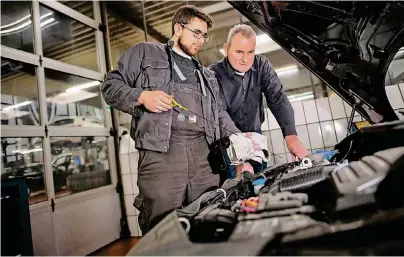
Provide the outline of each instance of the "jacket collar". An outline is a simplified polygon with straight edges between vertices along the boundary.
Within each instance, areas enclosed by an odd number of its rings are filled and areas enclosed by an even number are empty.
[[[167,46],[171,49],[172,49],[174,45],[174,42],[171,38],[169,41],[168,39]]]
[[[172,58],[172,51],[175,51],[173,50],[174,44],[174,42],[171,38],[167,43],[168,49],[170,50],[170,54]],[[191,56],[191,59],[197,64],[199,69],[201,69],[203,67],[200,63],[195,57]]]

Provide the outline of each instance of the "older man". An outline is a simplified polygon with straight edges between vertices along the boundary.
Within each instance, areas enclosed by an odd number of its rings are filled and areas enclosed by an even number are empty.
[[[215,73],[221,89],[221,99],[225,106],[227,111],[237,127],[243,132],[256,132],[261,133],[261,126],[264,120],[264,111],[262,94],[264,94],[269,108],[277,120],[279,124],[286,141],[287,146],[294,159],[297,157],[302,158],[308,154],[305,148],[298,138],[295,128],[294,111],[284,91],[280,80],[266,57],[255,54],[256,42],[256,34],[250,26],[241,24],[235,26],[230,30],[227,41],[224,45],[224,50],[227,57],[218,62],[210,66]],[[255,172],[262,170],[265,166],[251,160]]]

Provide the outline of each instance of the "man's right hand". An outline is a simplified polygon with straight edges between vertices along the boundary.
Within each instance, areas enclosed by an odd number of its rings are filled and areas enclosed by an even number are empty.
[[[250,163],[246,162],[245,163],[237,165],[236,168],[236,177],[237,177],[241,176],[244,171],[250,172],[250,173],[254,174],[254,170]]]
[[[139,104],[140,104],[144,105],[146,109],[152,112],[159,113],[166,111],[173,108],[172,103],[172,101],[173,97],[162,91],[143,91],[140,95],[138,99]]]

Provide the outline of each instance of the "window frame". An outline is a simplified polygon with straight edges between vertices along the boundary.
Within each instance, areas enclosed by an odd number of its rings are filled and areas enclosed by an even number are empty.
[[[31,0],[34,52],[35,53],[31,53],[1,45],[1,56],[13,60],[18,61],[36,66],[36,74],[38,95],[38,99],[41,121],[40,126],[24,125],[2,125],[2,137],[39,137],[42,139],[43,151],[44,173],[47,197],[47,201],[30,205],[30,210],[34,210],[48,206],[52,198],[57,203],[63,202],[90,196],[101,192],[113,190],[116,186],[117,180],[114,139],[110,132],[112,129],[112,119],[110,110],[101,96],[101,104],[104,117],[104,128],[77,128],[49,126],[47,110],[45,74],[45,68],[63,72],[68,74],[102,82],[107,72],[102,25],[100,3],[92,0],[94,19],[93,19],[61,3],[55,1]],[[50,142],[50,137],[68,137],[75,136],[79,137],[88,136],[102,136],[107,138],[108,157],[111,181],[109,185],[59,198],[55,197],[52,166],[51,164],[52,158]],[[50,8],[90,27],[95,29],[95,38],[96,42],[95,47],[99,71],[90,70],[82,67],[65,63],[45,57],[43,57],[43,53],[40,22],[40,5]]]

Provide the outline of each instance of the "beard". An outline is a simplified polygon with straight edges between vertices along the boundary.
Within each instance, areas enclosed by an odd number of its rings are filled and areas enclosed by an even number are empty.
[[[196,53],[192,53],[191,48],[182,43],[182,37],[180,37],[178,41],[178,47],[186,54],[190,56],[196,57],[195,56],[197,55],[197,51]]]

